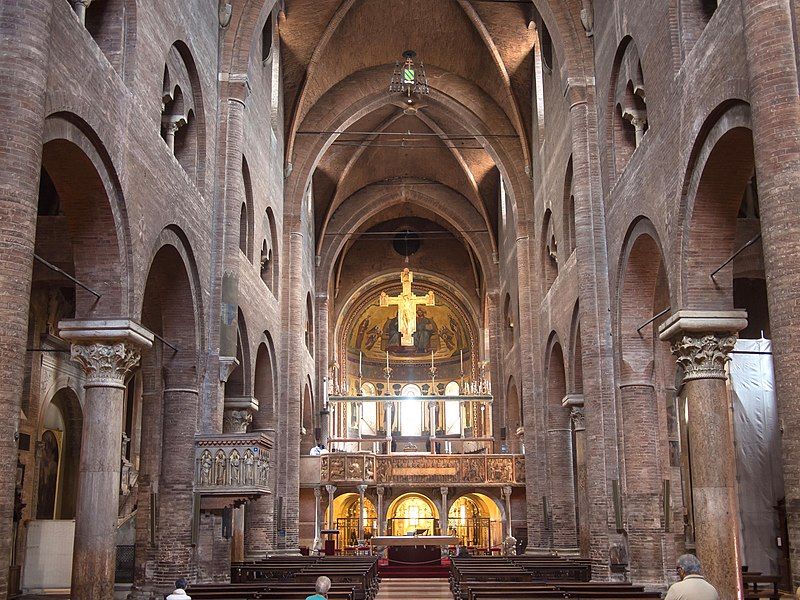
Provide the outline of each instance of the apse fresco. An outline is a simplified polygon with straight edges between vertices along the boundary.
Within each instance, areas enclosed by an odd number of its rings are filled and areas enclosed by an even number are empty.
[[[416,311],[416,330],[412,335],[413,345],[403,345],[398,320],[398,306],[380,307],[377,301],[369,306],[355,322],[355,327],[351,333],[348,346],[351,352],[363,352],[364,360],[385,360],[387,350],[391,359],[429,360],[432,352],[437,360],[459,357],[462,349],[466,358],[470,345],[469,330],[463,320],[446,301],[437,298],[437,306],[417,306]]]

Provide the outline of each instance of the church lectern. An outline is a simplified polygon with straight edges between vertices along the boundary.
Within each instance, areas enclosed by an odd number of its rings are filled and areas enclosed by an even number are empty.
[[[336,539],[333,537],[339,535],[339,530],[335,529],[333,530],[323,530],[319,533],[329,536],[324,541],[323,553],[327,556],[334,556],[336,552]]]

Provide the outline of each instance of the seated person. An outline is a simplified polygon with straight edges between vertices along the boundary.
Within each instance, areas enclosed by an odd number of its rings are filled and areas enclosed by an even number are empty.
[[[320,576],[316,581],[315,587],[316,593],[313,595],[307,597],[306,600],[326,600],[328,596],[328,593],[331,587],[331,581],[328,577],[324,576]]]

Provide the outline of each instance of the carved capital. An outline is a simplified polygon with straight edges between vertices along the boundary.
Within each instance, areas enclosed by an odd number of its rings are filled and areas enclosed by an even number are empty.
[[[512,493],[512,487],[507,485],[502,487],[502,493],[504,497],[508,500],[511,497]]]
[[[315,486],[314,489],[315,500],[319,501],[321,497],[322,490],[320,486]]]
[[[378,486],[376,489],[377,494],[379,497],[383,497],[385,493],[385,488],[382,486]]]
[[[359,495],[363,496],[366,491],[367,487],[368,486],[363,484],[358,486],[357,487],[357,488]]]
[[[446,487],[440,487],[440,492],[442,496],[442,497],[446,497],[448,495],[449,489]]]
[[[247,427],[252,423],[253,417],[251,412],[247,410],[228,410],[224,412],[223,421],[223,433],[244,433],[247,431]]]
[[[224,356],[219,356],[219,379],[221,383],[227,382],[228,378],[239,365],[239,361],[236,357]]]
[[[71,359],[82,366],[87,379],[86,387],[117,387],[124,388],[124,381],[127,374],[133,367],[137,365],[141,357],[141,352],[139,346],[122,341],[107,343],[100,342],[92,343],[73,343],[71,347]]]
[[[575,431],[585,431],[585,411],[583,407],[573,407],[570,414],[570,417]]]
[[[335,493],[337,488],[333,485],[326,485],[326,490],[330,497],[332,498]]]
[[[673,341],[672,350],[677,359],[677,363],[682,366],[685,374],[684,381],[703,379],[726,379],[725,365],[729,359],[737,339],[737,334],[695,334],[680,336]]]

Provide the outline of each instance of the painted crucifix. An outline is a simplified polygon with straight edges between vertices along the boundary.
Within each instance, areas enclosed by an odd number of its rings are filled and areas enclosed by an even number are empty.
[[[380,307],[398,306],[398,329],[401,334],[401,346],[408,347],[414,346],[413,336],[416,331],[417,321],[417,305],[435,306],[435,296],[433,291],[429,291],[425,296],[417,296],[412,292],[413,273],[410,269],[406,268],[401,272],[402,291],[399,296],[388,296],[384,291],[380,294]]]

